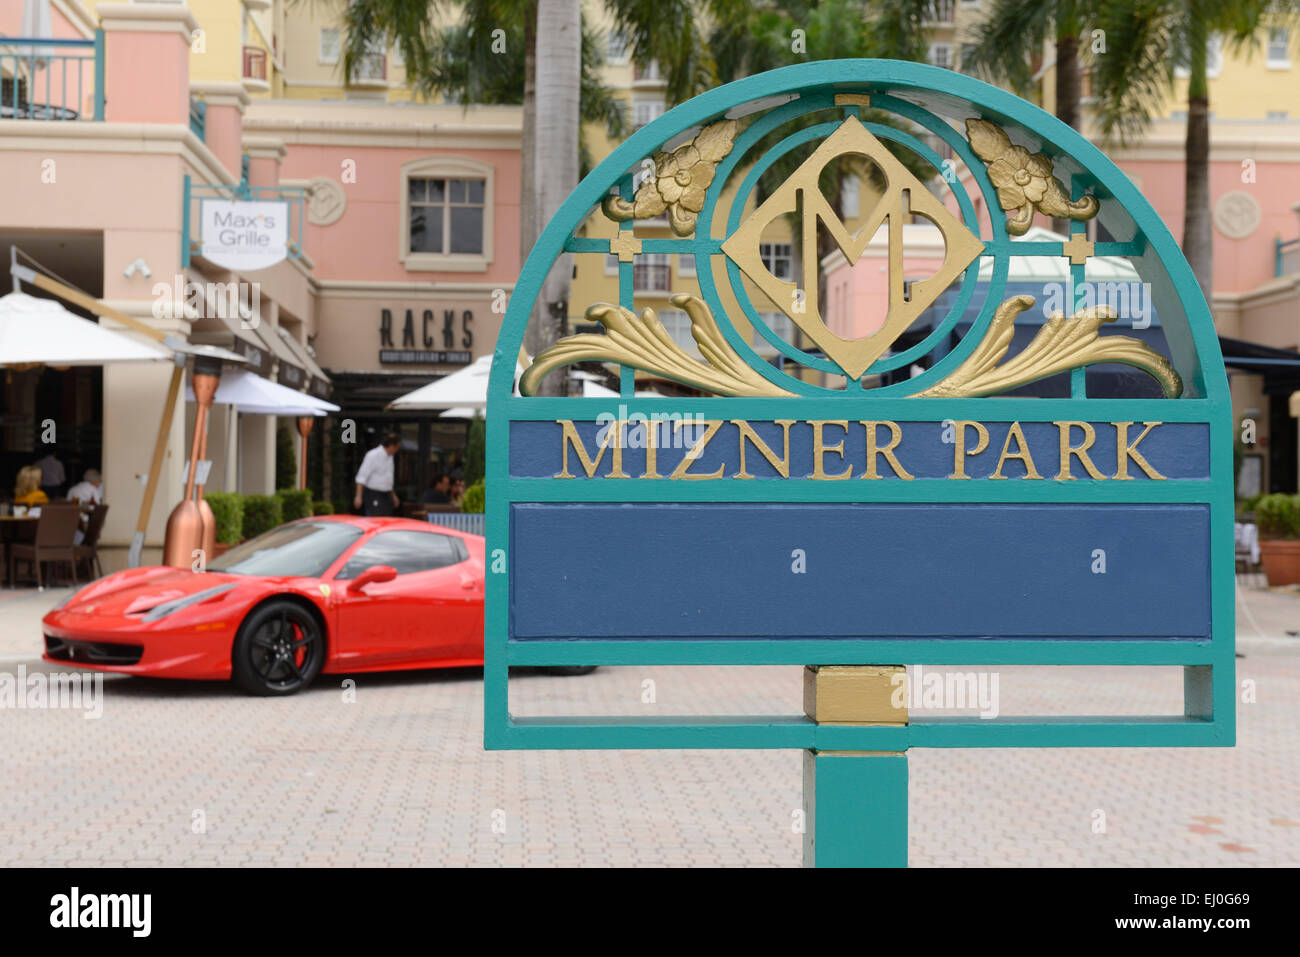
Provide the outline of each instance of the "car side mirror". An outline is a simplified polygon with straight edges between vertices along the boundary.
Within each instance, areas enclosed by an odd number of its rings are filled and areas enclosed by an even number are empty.
[[[347,590],[351,593],[361,592],[368,584],[392,581],[397,575],[396,571],[392,566],[382,565],[374,565],[365,569],[349,583]]]

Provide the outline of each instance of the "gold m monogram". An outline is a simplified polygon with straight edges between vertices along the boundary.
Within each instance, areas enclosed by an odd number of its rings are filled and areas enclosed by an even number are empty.
[[[983,243],[912,175],[856,117],[848,117],[768,200],[758,207],[721,246],[724,253],[832,360],[853,379],[859,378],[983,251]],[[845,339],[830,331],[819,309],[817,286],[817,223],[822,221],[849,264],[856,263],[880,226],[888,222],[888,312],[882,325],[864,338]],[[831,161],[845,154],[863,154],[880,169],[888,185],[857,234],[851,234],[817,187],[820,174]],[[774,219],[797,211],[801,193],[803,206],[801,244],[803,271],[801,284],[777,279],[764,265],[758,249],[763,232]],[[909,290],[904,289],[902,227],[915,214],[936,224],[945,242],[945,259],[932,277],[911,282]]]

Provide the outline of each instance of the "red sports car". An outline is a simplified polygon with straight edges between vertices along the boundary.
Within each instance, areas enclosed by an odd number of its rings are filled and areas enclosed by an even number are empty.
[[[408,519],[331,516],[293,521],[227,551],[200,573],[169,567],[140,568],[113,573],[81,589],[44,617],[45,661],[129,674],[196,679],[233,679],[242,689],[257,695],[285,695],[304,689],[319,674],[480,665],[483,660],[484,538]]]

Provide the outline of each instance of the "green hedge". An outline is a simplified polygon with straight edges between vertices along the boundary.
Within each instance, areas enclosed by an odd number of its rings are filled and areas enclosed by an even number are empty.
[[[244,515],[242,497],[238,493],[218,492],[206,492],[204,498],[213,511],[216,523],[216,539],[218,543],[232,545],[242,540]]]
[[[351,514],[353,511],[353,506],[351,500],[341,499],[336,499],[332,503],[333,514]]]
[[[270,495],[244,495],[243,500],[243,531],[245,539],[251,539],[282,524],[283,520],[281,501],[278,497]]]
[[[1255,511],[1257,522],[1261,535],[1266,538],[1281,539],[1294,539],[1300,536],[1300,495],[1292,495],[1275,493],[1261,497],[1256,504]]]
[[[276,497],[281,501],[282,521],[287,522],[302,518],[312,517],[312,494],[310,490],[302,489],[283,488],[276,491]]]
[[[287,423],[281,422],[276,429],[275,478],[277,488],[291,488],[297,483],[299,462],[296,454],[292,428]],[[276,331],[269,330],[274,335]]]
[[[461,513],[483,513],[485,509],[485,487],[483,479],[466,488],[463,494],[461,508]]]
[[[312,503],[312,514],[317,516],[322,515],[329,515],[334,514],[334,509],[331,503],[327,501],[317,501]]]
[[[464,460],[463,477],[467,488],[482,480],[485,474],[485,454],[486,432],[485,420],[479,415],[475,415],[469,426]]]

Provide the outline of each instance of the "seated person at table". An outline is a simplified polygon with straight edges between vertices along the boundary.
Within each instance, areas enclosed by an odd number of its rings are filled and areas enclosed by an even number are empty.
[[[48,497],[41,487],[42,471],[40,467],[35,465],[29,465],[19,471],[16,482],[13,503],[18,506],[36,506],[48,503]]]
[[[76,484],[69,489],[66,498],[70,501],[75,501],[82,505],[102,504],[103,500],[102,477],[96,469],[88,469],[85,473],[82,482]]]
[[[451,501],[449,495],[450,487],[450,479],[445,473],[435,473],[431,487],[424,492],[421,498],[421,504],[447,504]]]
[[[465,486],[464,481],[460,478],[455,478],[451,484],[449,495],[450,503],[460,508],[462,503]]]

